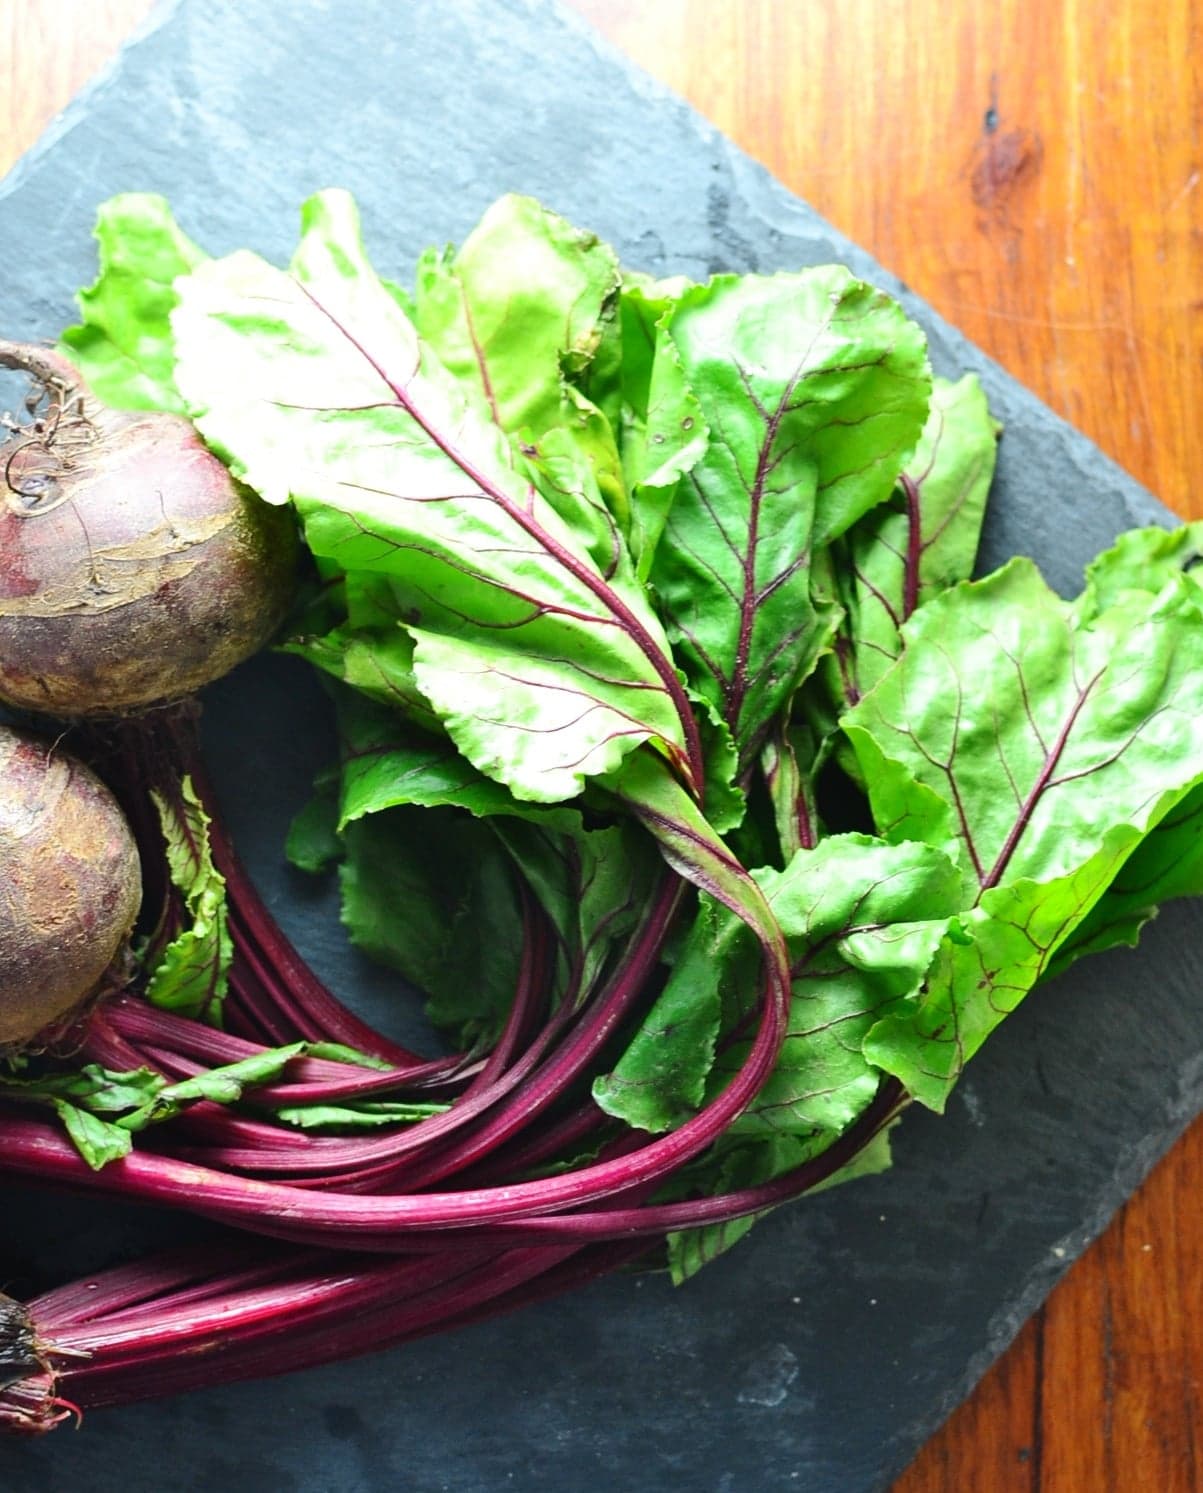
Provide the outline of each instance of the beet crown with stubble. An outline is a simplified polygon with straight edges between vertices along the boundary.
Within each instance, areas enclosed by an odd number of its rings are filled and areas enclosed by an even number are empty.
[[[133,836],[114,797],[90,769],[46,740],[0,725],[0,1049],[27,1046],[96,992],[119,960],[140,907],[141,890],[139,859]]]
[[[193,694],[262,647],[278,628],[288,604],[296,569],[297,541],[291,518],[240,487],[184,418],[166,413],[114,411],[96,398],[72,364],[56,353],[0,340],[0,366],[22,369],[37,379],[32,421],[0,443],[0,700],[24,709],[70,718],[131,714]]]

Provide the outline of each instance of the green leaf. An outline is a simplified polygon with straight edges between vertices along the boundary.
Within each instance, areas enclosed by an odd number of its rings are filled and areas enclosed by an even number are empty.
[[[721,1025],[722,1001],[720,985],[727,976],[735,946],[742,948],[748,929],[711,899],[702,898],[688,939],[663,992],[611,1073],[595,1079],[592,1090],[594,1100],[604,1112],[636,1128],[656,1133],[677,1128],[701,1107]]]
[[[144,1068],[125,1073],[112,1073],[92,1063],[74,1072],[46,1072],[31,1078],[0,1077],[0,1096],[14,1101],[52,1106],[79,1153],[94,1171],[128,1154],[132,1146],[129,1130],[105,1116],[126,1114],[147,1104],[167,1082],[162,1076]]]
[[[688,689],[688,696],[694,707],[700,735],[705,771],[705,789],[702,806],[704,814],[713,829],[725,835],[739,827],[744,821],[747,805],[746,794],[739,781],[740,766],[736,744],[726,723],[709,700]]]
[[[306,203],[301,246],[287,274],[244,252],[202,267],[187,279],[173,320],[180,356],[178,380],[206,438],[230,459],[236,473],[273,502],[294,495],[311,550],[345,570],[386,576],[415,641],[414,677],[461,752],[481,771],[506,783],[517,797],[551,803],[580,793],[586,779],[612,770],[641,742],[652,741],[690,776],[692,716],[669,658],[666,639],[636,583],[624,550],[612,574],[603,575],[572,528],[538,490],[501,428],[486,420],[426,347],[364,258],[355,211],[347,195],[330,191]]]
[[[296,634],[281,645],[281,650],[303,658],[334,679],[399,713],[420,729],[441,733],[441,723],[419,690],[413,672],[414,643],[396,619],[382,627],[356,627],[344,622],[319,635]]]
[[[54,1107],[76,1149],[92,1169],[98,1171],[111,1162],[124,1158],[132,1148],[132,1139],[128,1131],[116,1124],[62,1099],[54,1101]]]
[[[593,234],[580,230],[529,197],[508,195],[494,203],[457,252],[429,252],[419,261],[414,308],[416,330],[463,386],[471,388],[488,407],[496,424],[511,434],[527,429],[536,438],[561,421],[563,411],[562,372],[578,373],[592,361],[600,342],[603,313],[619,287],[618,265],[613,251]]]
[[[767,869],[754,873],[786,942],[792,972],[789,1028],[775,1069],[751,1106],[728,1129],[731,1136],[807,1135],[818,1130],[838,1133],[858,1116],[878,1091],[879,1073],[862,1052],[862,1042],[882,1013],[918,991],[942,943],[949,919],[960,905],[957,869],[941,852],[919,844],[892,845],[858,834],[825,839],[813,850],[799,852],[782,873]],[[594,1097],[605,1111],[643,1129],[666,1130],[678,1125],[728,1082],[747,1056],[748,1041],[738,1035],[757,1003],[763,978],[758,946],[748,929],[731,914],[704,901],[688,944],[662,995],[611,1075],[594,1086]]]
[[[558,967],[556,999],[582,1001],[594,992],[596,982],[618,957],[652,901],[662,867],[649,840],[630,823],[587,829],[576,815],[566,823],[531,821],[499,816],[491,822],[494,831],[513,859],[524,882],[550,920],[555,933]]]
[[[920,437],[931,385],[922,334],[893,301],[836,266],[768,277],[720,277],[683,295],[664,326],[710,432],[707,450],[677,491],[651,570],[651,583],[691,683],[725,717],[746,764],[753,758],[773,717],[813,669],[829,638],[834,619],[812,599],[809,570],[813,554],[890,494],[900,468]]]
[[[315,1104],[276,1107],[272,1111],[273,1119],[303,1130],[333,1131],[344,1133],[376,1129],[391,1125],[412,1124],[446,1111],[450,1106],[445,1104],[419,1103],[396,1101],[364,1101],[345,1105]]]
[[[957,383],[934,379],[929,416],[916,451],[907,463],[892,499],[865,514],[843,539],[818,556],[811,568],[811,588],[817,604],[839,623],[815,677],[805,683],[795,702],[789,736],[797,747],[791,756],[782,749],[780,720],[766,744],[764,766],[774,798],[785,855],[817,830],[815,788],[818,772],[832,755],[855,781],[861,776],[837,728],[838,715],[858,701],[892,664],[902,648],[901,625],[916,608],[973,572],[1000,427],[991,417],[978,379],[968,374]]]
[[[942,845],[951,836],[960,865],[967,912],[954,923],[921,992],[884,1017],[864,1045],[869,1059],[900,1078],[919,1101],[940,1109],[963,1066],[998,1023],[1048,971],[1143,841],[1203,784],[1203,620],[1184,577],[1154,595],[1126,591],[1122,602],[1087,618],[1049,591],[1029,561],[1015,560],[984,582],[960,586],[924,606],[906,625],[903,657],[844,722],[865,773],[878,822],[894,836],[904,831]]]
[[[1131,833],[1118,828],[1105,838],[1103,848],[1070,873],[1046,880],[1019,879],[984,891],[978,905],[953,922],[921,989],[885,1015],[867,1036],[863,1049],[868,1060],[900,1079],[916,1100],[940,1112],[961,1072],[999,1023],[1017,1006],[1048,969],[1053,954],[1082,919],[1116,873],[1130,847]]]
[[[1134,529],[1120,535],[1112,547],[1095,558],[1087,568],[1085,589],[1075,605],[1078,614],[1084,622],[1128,598],[1131,593],[1148,595],[1157,593],[1177,576],[1188,575],[1197,589],[1198,604],[1203,605],[1203,520],[1168,530],[1156,526]]]
[[[775,1134],[755,1139],[723,1137],[707,1154],[680,1176],[674,1189],[687,1196],[718,1196],[769,1182],[814,1158],[830,1143],[830,1136],[817,1131],[806,1135]],[[716,1223],[673,1233],[667,1237],[667,1260],[673,1284],[679,1286],[740,1241],[773,1209],[767,1209]]]
[[[554,937],[553,1002],[586,998],[644,914],[652,894],[658,862],[645,842],[626,826],[586,830],[578,820],[572,830],[499,815],[487,827],[439,809],[421,816],[405,811],[378,814],[347,826],[347,861],[343,871],[344,917],[353,941],[371,955],[384,960],[428,993],[430,1019],[471,1041],[496,1036],[514,998],[523,962],[524,924],[515,867],[549,920]]]
[[[762,951],[769,957],[784,956],[781,935],[760,888],[660,760],[646,750],[629,756],[619,772],[602,781],[602,786],[649,831],[666,863],[687,881],[726,907],[752,930]]]
[[[1196,789],[1171,811],[1133,852],[1115,880],[1055,958],[1048,972],[1053,975],[1081,956],[1117,946],[1136,946],[1141,928],[1155,915],[1161,903],[1181,897],[1203,895],[1203,789]],[[1127,532],[1087,567],[1087,585],[1075,604],[1076,615],[1085,623],[1110,607],[1139,595],[1153,596],[1182,576],[1188,579],[1186,593],[1203,610],[1203,521],[1167,531],[1156,526]]]
[[[715,1195],[772,1181],[820,1155],[834,1139],[829,1132],[816,1132],[809,1136],[775,1134],[754,1140],[741,1139],[721,1142],[710,1165],[713,1174],[700,1189],[702,1195]],[[679,1286],[749,1233],[754,1224],[767,1214],[763,1212],[708,1226],[673,1233],[668,1236],[668,1263],[673,1282]],[[850,1181],[884,1172],[891,1164],[889,1128],[879,1131],[855,1157],[832,1176],[809,1191],[813,1194]]]
[[[567,384],[564,391],[565,403],[560,417],[565,423],[556,432],[548,431],[538,444],[538,449],[546,449],[548,437],[556,433],[569,439],[591,472],[598,492],[616,529],[633,559],[636,555],[630,544],[630,537],[618,516],[629,510],[630,502],[617,435],[607,416],[587,399],[575,385]]]
[[[352,822],[387,809],[408,805],[424,807],[452,806],[463,808],[478,817],[500,814],[540,817],[562,825],[577,822],[570,812],[517,801],[503,785],[479,773],[446,738],[415,731],[394,710],[347,690],[335,690],[341,769],[337,826],[340,831]]]
[[[137,1131],[152,1123],[157,1123],[172,1117],[188,1104],[205,1101],[223,1105],[235,1104],[241,1100],[247,1089],[273,1082],[280,1077],[289,1063],[309,1052],[309,1043],[299,1042],[257,1053],[244,1059],[199,1073],[185,1080],[164,1085],[137,1110],[119,1122],[129,1131]]]
[[[190,776],[180,778],[178,794],[171,800],[162,790],[152,790],[151,796],[157,810],[165,843],[165,853],[171,881],[183,894],[190,907],[203,896],[209,886],[220,878],[213,865],[209,833],[211,821],[200,800]]]
[[[431,1021],[462,1036],[466,1043],[497,1037],[513,999],[523,958],[522,909],[509,856],[486,825],[448,809],[401,808],[372,814],[349,824],[344,832],[347,859],[341,870],[342,918],[352,942],[368,955],[394,969],[427,994]]]
[[[1074,933],[1058,951],[1047,972],[1055,975],[1080,956],[1118,946],[1135,947],[1143,926],[1151,920],[1164,902],[1185,897],[1203,896],[1203,788],[1196,788],[1165,816],[1129,856],[1110,885]]]
[[[211,917],[205,911],[196,916],[191,927],[178,934],[161,952],[146,986],[146,998],[154,1006],[220,1026],[220,1007],[228,987],[228,970],[232,952],[224,907]]]
[[[342,858],[343,848],[338,833],[338,776],[336,771],[328,770],[318,776],[313,795],[291,821],[286,840],[285,853],[290,863],[312,874],[320,874],[336,864]]]
[[[365,1068],[377,1071],[390,1071],[391,1065],[386,1061],[340,1043],[326,1041],[308,1042],[306,1049],[306,1056]]]
[[[854,1121],[879,1090],[879,1072],[861,1048],[884,1010],[917,995],[941,946],[949,920],[961,904],[957,869],[942,852],[914,842],[894,846],[863,835],[838,835],[822,841],[814,850],[799,852],[782,873],[766,869],[755,874],[785,935],[791,963],[792,995],[788,1033],[774,1071],[752,1105],[731,1127],[732,1135],[803,1134],[817,1129],[838,1133]],[[724,1047],[711,1074],[711,1088],[721,1087],[746,1055],[746,1043],[736,1042]],[[741,1019],[755,999],[755,986],[745,983],[735,1014]]]
[[[653,889],[659,861],[646,841],[628,826],[587,830],[576,812],[521,803],[500,785],[480,775],[443,740],[407,737],[390,714],[369,702],[343,696],[339,710],[343,763],[340,829],[399,805],[454,806],[491,820],[491,830],[550,919],[557,936],[558,992],[587,995],[600,968],[634,926]],[[403,961],[401,967],[428,990],[445,985],[446,975],[433,976],[428,964],[420,976]],[[454,868],[448,868],[447,884],[442,892],[455,904]],[[426,833],[441,833],[442,816],[427,826]],[[359,854],[360,840],[350,838],[352,860]],[[454,936],[475,939],[469,924]],[[357,895],[362,895],[362,878],[355,875]],[[496,1011],[501,1003],[490,1001],[487,1008]],[[410,820],[416,835],[420,821]]]
[[[788,864],[799,850],[813,848],[822,833],[815,788],[824,742],[810,723],[786,723],[779,717],[762,750],[761,767],[772,804],[783,866]]]
[[[608,419],[569,378],[578,379],[592,366],[612,318],[620,278],[614,252],[593,234],[576,228],[529,197],[510,195],[496,201],[457,253],[430,251],[419,262],[414,317],[417,333],[478,403],[482,414],[523,445],[536,444],[546,464],[570,452],[585,464],[597,489],[599,506],[626,504],[625,485],[614,432]],[[544,495],[555,505],[554,487]]]
[[[298,1042],[207,1071],[175,1084],[148,1068],[118,1074],[90,1064],[75,1072],[47,1072],[32,1078],[0,1078],[0,1096],[20,1102],[52,1105],[81,1154],[95,1170],[130,1153],[133,1135],[152,1125],[169,1121],[189,1104],[205,1101],[226,1105],[240,1103],[253,1089],[278,1080],[294,1059],[309,1056],[381,1070],[389,1066],[339,1044]],[[273,1108],[272,1114],[283,1123],[304,1129],[366,1130],[392,1124],[409,1124],[444,1111],[449,1106],[384,1099]]]
[[[100,271],[97,281],[77,297],[83,321],[63,332],[62,349],[76,363],[99,398],[117,408],[184,411],[174,383],[175,352],[169,317],[177,302],[175,281],[205,261],[207,256],[179,229],[164,198],[150,193],[126,193],[100,204],[95,231],[99,247]]]
[[[957,587],[920,609],[907,625],[903,657],[844,722],[862,764],[877,822],[892,839],[905,833],[940,845],[953,833],[970,903],[991,886],[1019,877],[1048,881],[1077,871],[1121,827],[1130,850],[1203,776],[1203,622],[1180,581],[1157,597],[1138,597],[1085,623],[1047,587],[1030,561],[1018,558],[982,582]]]
[[[494,1031],[512,999],[520,944],[513,938],[522,920],[507,862],[512,861],[550,921],[555,935],[555,998],[582,998],[640,917],[653,892],[659,861],[647,841],[629,826],[586,829],[578,812],[517,801],[503,786],[481,775],[444,739],[413,732],[388,708],[345,689],[335,688],[342,767],[337,829],[345,833],[344,916],[355,943],[397,968],[432,995],[431,1015],[439,1024],[470,1032]],[[486,835],[461,827],[449,815],[392,817],[387,812],[402,806],[455,807],[492,822]],[[441,841],[451,833],[460,856],[430,856],[429,836]],[[511,955],[486,977],[483,962],[496,956],[489,931]],[[379,815],[388,821],[359,834],[354,828]],[[461,859],[475,868],[466,876]]]
[[[992,419],[977,376],[967,375],[958,382],[934,380],[930,415],[915,453],[907,463],[892,501],[868,513],[847,534],[840,559],[842,588],[847,614],[841,631],[845,646],[838,662],[831,667],[836,698],[849,706],[870,690],[902,650],[901,627],[914,610],[956,582],[970,578],[974,567],[988,491],[992,480],[1000,425]]]
[[[775,1041],[788,988],[788,957],[782,933],[759,885],[715,831],[663,762],[646,751],[629,755],[620,771],[603,780],[605,787],[653,837],[665,862],[680,876],[730,912],[750,931],[755,944],[755,957],[764,1003],[756,1041],[757,1061],[763,1061],[770,1049],[760,1044],[771,1036]]]
[[[624,537],[602,490],[596,463],[603,457],[587,443],[596,412],[582,412],[574,429],[556,427],[544,433],[537,442],[523,446],[525,467],[541,496],[569,528],[601,574],[608,578],[620,577],[622,585],[643,595],[635,584]]]
[[[233,948],[229,931],[224,879],[213,864],[209,835],[210,821],[189,777],[181,779],[179,795],[173,800],[154,787],[149,792],[159,814],[171,882],[181,892],[191,924],[155,953],[145,992],[151,1004],[219,1026],[222,1003],[226,995]]]
[[[689,284],[682,281],[651,283],[624,283],[620,304],[621,374],[621,461],[631,499],[623,527],[641,580],[646,582],[680,481],[705,454],[709,432],[699,402],[688,387],[679,350],[662,328]]]
[[[24,1102],[49,1102],[59,1099],[67,1100],[93,1113],[122,1113],[132,1108],[139,1108],[166,1083],[162,1076],[146,1068],[125,1072],[113,1072],[94,1064],[86,1064],[81,1069],[70,1072],[46,1072],[27,1078],[0,1077],[0,1095]]]

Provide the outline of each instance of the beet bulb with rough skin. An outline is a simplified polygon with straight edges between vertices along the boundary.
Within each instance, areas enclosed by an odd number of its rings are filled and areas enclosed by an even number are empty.
[[[90,769],[52,743],[22,731],[0,725],[0,1049],[23,1048],[93,995],[122,953],[140,907],[141,888],[139,857],[132,833],[114,797]]]
[[[99,401],[70,362],[55,352],[0,339],[0,366],[23,370],[36,380],[28,424],[12,427],[0,447],[0,702],[65,718],[130,715],[189,696],[264,646],[278,628],[290,601],[299,546],[291,517],[240,487],[184,418],[165,413],[117,411]]]

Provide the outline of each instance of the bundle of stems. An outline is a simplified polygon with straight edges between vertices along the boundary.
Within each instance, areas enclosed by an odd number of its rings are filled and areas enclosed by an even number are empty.
[[[56,1122],[20,1104],[0,1108],[0,1174],[181,1210],[239,1229],[221,1247],[191,1246],[105,1270],[22,1303],[1,1298],[0,1426],[43,1431],[80,1410],[323,1363],[476,1321],[558,1293],[621,1267],[653,1262],[667,1233],[762,1212],[815,1186],[845,1165],[902,1107],[900,1086],[887,1082],[861,1121],[815,1159],[770,1183],[717,1196],[656,1200],[658,1185],[707,1148],[755,1094],[781,1048],[784,1012],[769,983],[748,1057],[729,1086],[686,1125],[655,1139],[610,1120],[588,1097],[587,1081],[612,1036],[648,1002],[667,937],[691,889],[667,866],[621,957],[571,1000],[554,1000],[554,934],[528,889],[522,894],[524,954],[505,1025],[492,1047],[425,1058],[376,1032],[322,985],[281,930],[234,851],[197,751],[193,707],[94,738],[91,744],[139,836],[160,939],[185,918],[165,867],[157,804],[186,778],[202,784],[213,857],[226,883],[233,956],[220,1027],[153,1006],[135,984],[96,1003],[60,1040],[71,1057],[119,1074],[148,1069],[175,1084],[294,1043],[354,1049],[374,1064],[304,1053],[254,1092],[254,1115],[205,1099],[183,1107],[126,1157],[94,1170]],[[380,1100],[437,1101],[434,1114],[380,1131],[329,1136],[291,1127],[274,1116],[308,1106]]]

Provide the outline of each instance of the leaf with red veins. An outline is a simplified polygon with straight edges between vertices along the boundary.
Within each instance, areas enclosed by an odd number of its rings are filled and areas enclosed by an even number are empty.
[[[963,1069],[1002,1020],[1013,1011],[1049,969],[1057,950],[1084,918],[1123,865],[1131,846],[1131,832],[1119,827],[1108,834],[1099,850],[1067,875],[1041,881],[1023,878],[986,890],[976,907],[954,920],[920,989],[880,1017],[865,1037],[863,1049],[867,1061],[900,1079],[915,1100],[940,1112]]]
[[[588,468],[599,493],[616,513],[624,510],[627,499],[616,431],[609,418],[568,381],[590,371],[615,323],[620,279],[616,255],[596,235],[576,227],[531,198],[509,194],[492,205],[458,250],[428,250],[417,266],[413,316],[417,333],[465,389],[476,395],[482,412],[521,445],[543,445],[552,435],[571,446]],[[555,488],[543,492],[555,506]]]
[[[617,959],[655,899],[663,868],[652,841],[629,822],[587,830],[575,810],[562,810],[541,820],[501,815],[491,821],[492,828],[517,866],[524,881],[550,921],[557,964],[556,999],[586,1000],[597,993],[597,982]]]
[[[935,379],[930,413],[916,452],[907,463],[892,500],[867,514],[845,537],[839,586],[846,609],[838,654],[826,670],[828,687],[843,708],[855,704],[877,681],[901,651],[901,626],[919,605],[973,573],[989,487],[993,477],[1000,426],[992,418],[976,375],[967,375],[956,383]]]
[[[823,832],[814,788],[822,746],[819,736],[809,724],[787,723],[778,717],[762,751],[761,768],[772,806],[783,864],[787,864],[799,850],[814,848]]]
[[[456,806],[477,817],[507,815],[535,819],[562,829],[580,818],[571,810],[518,801],[501,784],[479,772],[457,752],[447,736],[414,729],[391,704],[335,684],[329,687],[334,701],[339,743],[339,776],[336,829],[340,834],[348,824],[399,806]]]
[[[804,1134],[817,1128],[839,1133],[854,1121],[877,1093],[881,1074],[863,1051],[864,1039],[886,1009],[917,994],[959,904],[959,885],[956,868],[941,851],[915,843],[890,845],[861,834],[826,838],[812,851],[799,853],[783,872],[762,871],[755,873],[783,930],[791,957],[792,991],[788,1032],[775,1070],[751,1107],[732,1125],[732,1135]],[[717,1086],[740,1061],[746,1044],[737,1039],[722,1046],[710,1079]]]
[[[754,874],[786,939],[792,975],[787,1034],[775,1067],[758,1096],[728,1132],[732,1137],[811,1136],[816,1130],[838,1134],[856,1119],[877,1093],[881,1075],[862,1053],[862,1041],[884,1011],[917,993],[960,903],[958,870],[941,851],[919,844],[891,845],[864,835],[841,835],[798,853],[783,872],[764,869]],[[607,1112],[645,1129],[660,1130],[680,1123],[708,1094],[719,1091],[745,1059],[748,1049],[747,1021],[760,992],[756,941],[728,912],[705,900],[671,979],[613,1073],[594,1087],[594,1096]]]
[[[465,387],[474,388],[498,425],[511,434],[527,429],[536,439],[562,419],[561,367],[578,368],[590,362],[601,340],[603,319],[619,289],[619,269],[613,250],[594,234],[581,230],[529,197],[511,194],[496,200],[457,251],[427,251],[417,264],[414,319],[418,334]]]
[[[280,650],[298,655],[335,680],[341,681],[368,699],[388,707],[391,719],[398,715],[422,730],[441,734],[441,724],[418,689],[413,674],[414,640],[393,620],[391,625],[367,628],[344,623],[320,634],[296,634],[283,643]]]
[[[956,587],[917,611],[905,628],[902,658],[843,722],[863,770],[877,824],[891,838],[918,838],[939,845],[955,840],[968,902],[985,901],[990,889],[1021,879],[1044,883],[1075,874],[1115,835],[1127,855],[1203,778],[1203,626],[1184,577],[1155,596],[1135,595],[1085,622],[1048,588],[1031,562],[1018,558],[984,581]]]
[[[1203,787],[1199,787],[1178,804],[1132,852],[1115,879],[1068,942],[1060,950],[1049,972],[1056,973],[1083,955],[1118,946],[1136,947],[1141,930],[1167,901],[1187,897],[1203,897]]]
[[[481,772],[509,785],[515,796],[549,804],[573,797],[587,778],[603,774],[650,735],[639,696],[641,685],[604,677],[574,657],[529,654],[515,660],[504,639],[498,648],[490,639],[456,636],[415,627],[415,679],[442,719],[450,737]]]
[[[146,998],[154,1005],[220,1026],[233,951],[225,893],[225,880],[214,865],[210,835],[211,820],[189,777],[183,777],[174,795],[151,788],[150,795],[158,814],[171,881],[181,897],[187,924],[161,948],[153,938],[144,956],[148,964]]]
[[[1136,946],[1141,929],[1166,901],[1189,896],[1203,896],[1203,788],[1197,789],[1171,811],[1133,853],[1114,882],[1055,960],[1056,971],[1083,955],[1119,945]],[[1150,597],[1183,576],[1203,620],[1203,521],[1168,530],[1152,527],[1129,531],[1087,568],[1087,586],[1074,604],[1079,617],[1088,618],[1138,592]]]
[[[966,911],[954,920],[921,989],[881,1016],[864,1041],[865,1056],[930,1108],[941,1109],[965,1064],[1036,983],[1080,953],[1132,936],[1147,912],[1139,884],[1167,885],[1165,851],[1180,853],[1189,892],[1198,798],[1203,779],[1203,622],[1188,577],[1171,578],[1154,594],[1121,587],[1117,604],[1096,611],[1054,596],[1028,560],[1015,560],[981,583],[961,585],[926,605],[905,626],[902,658],[843,722],[856,751],[883,834],[956,846]]]
[[[813,669],[830,633],[830,618],[811,598],[811,556],[889,495],[926,419],[930,380],[922,334],[893,301],[836,266],[768,277],[721,277],[685,292],[662,325],[709,432],[708,447],[679,484],[651,569],[651,584],[691,683],[727,720],[745,766],[753,759],[771,720]]]
[[[723,983],[737,970],[742,980],[755,981],[758,969],[755,940],[741,921],[711,898],[704,896],[666,985],[612,1072],[594,1079],[591,1096],[603,1111],[631,1126],[659,1134],[687,1121],[702,1106],[720,1032]]]
[[[294,499],[312,552],[350,576],[365,573],[386,579],[396,611],[414,631],[414,677],[464,756],[524,799],[550,803],[577,795],[591,775],[614,771],[641,742],[653,743],[692,793],[701,795],[703,771],[696,721],[664,636],[621,546],[605,574],[590,551],[597,532],[579,533],[571,521],[576,495],[558,507],[547,500],[521,454],[431,353],[365,258],[354,207],[345,193],[327,191],[305,204],[301,244],[287,273],[246,252],[204,265],[183,283],[175,320],[179,385],[204,435],[247,483],[271,502]]]
[[[615,423],[621,434],[622,466],[631,497],[624,526],[641,581],[648,578],[670,509],[683,478],[705,453],[709,434],[699,403],[689,388],[678,348],[662,330],[690,285],[682,280],[651,282],[637,278],[625,279],[620,297],[618,329],[621,341],[619,413]]]

